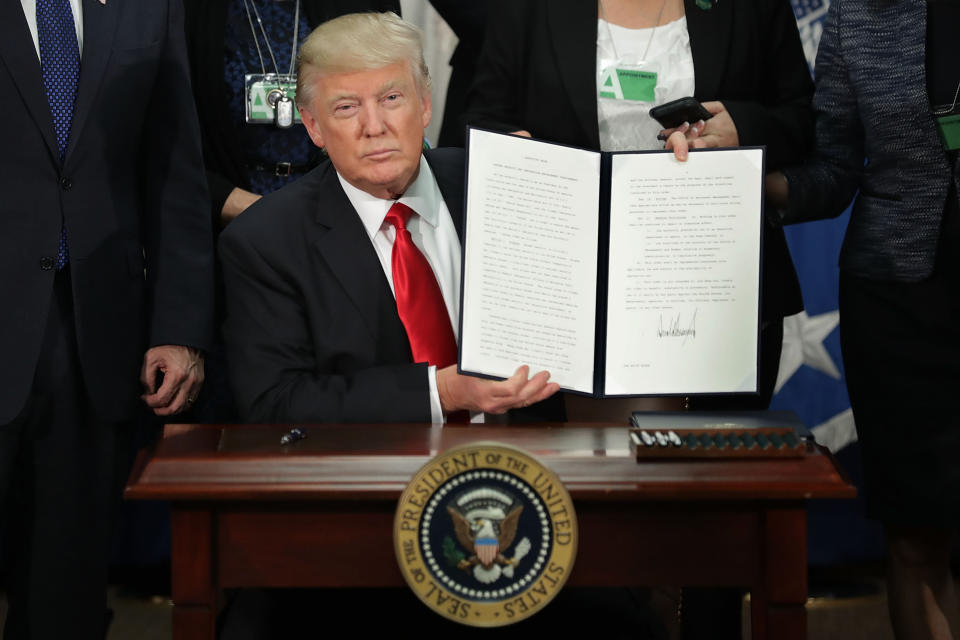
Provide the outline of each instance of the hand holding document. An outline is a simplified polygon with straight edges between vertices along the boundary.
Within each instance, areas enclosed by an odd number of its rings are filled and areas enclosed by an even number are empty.
[[[507,379],[520,361],[552,373],[551,379],[567,390],[598,396],[757,392],[763,149],[754,148],[696,151],[682,164],[670,152],[599,153],[471,128],[468,147],[468,169],[459,368],[462,372]]]

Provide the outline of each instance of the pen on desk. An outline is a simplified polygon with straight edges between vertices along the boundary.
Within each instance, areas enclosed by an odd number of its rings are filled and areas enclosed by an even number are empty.
[[[306,438],[306,433],[298,427],[295,427],[281,437],[280,442],[281,445],[287,445]]]

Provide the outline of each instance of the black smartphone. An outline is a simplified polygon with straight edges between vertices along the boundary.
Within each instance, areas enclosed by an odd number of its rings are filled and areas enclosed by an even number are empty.
[[[701,120],[707,120],[713,116],[694,97],[685,97],[668,102],[650,109],[649,115],[656,120],[666,129],[677,127],[687,122],[692,124]]]

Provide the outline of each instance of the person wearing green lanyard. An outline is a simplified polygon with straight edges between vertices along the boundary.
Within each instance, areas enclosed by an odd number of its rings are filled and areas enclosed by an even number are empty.
[[[789,0],[505,0],[491,7],[486,39],[464,119],[465,123],[595,150],[609,151],[663,148],[663,128],[648,115],[652,107],[686,96],[694,96],[714,115],[705,122],[692,122],[682,129],[697,146],[766,146],[768,171],[799,162],[812,146],[813,120],[811,105],[813,86]],[[784,317],[803,310],[799,285],[782,229],[768,224],[764,226],[762,280],[760,395],[691,397],[688,406],[694,409],[762,409],[768,407],[778,373]],[[739,594],[734,590],[721,597],[714,591],[683,589],[684,637],[717,639],[739,637]],[[605,405],[587,408],[599,414],[611,412]]]
[[[845,373],[863,461],[867,515],[882,522],[887,538],[887,596],[896,638],[960,638],[960,612],[949,562],[960,518],[960,424],[954,400],[960,376],[960,158],[960,73],[956,63],[960,56],[960,1],[943,0],[915,3],[891,3],[833,0],[820,43],[816,67],[816,149],[805,164],[768,177],[768,193],[775,194],[779,209],[773,210],[783,224],[837,216],[854,200],[840,258],[840,334]]]
[[[596,3],[577,0],[511,0],[492,5],[486,38],[463,122],[499,131],[526,133],[536,138],[600,151],[663,149],[662,128],[648,113],[652,107],[681,97],[694,96],[714,115],[705,122],[689,123],[688,129],[701,138],[697,145],[724,146],[766,145],[768,171],[800,161],[812,144],[813,120],[810,105],[813,87],[789,0],[600,0]],[[782,339],[782,317],[803,310],[799,286],[782,230],[768,225],[764,230],[760,394],[752,399],[722,397],[691,398],[690,408],[767,408],[775,385]]]
[[[185,27],[193,88],[203,134],[204,156],[211,193],[213,217],[217,228],[226,224],[260,196],[278,188],[316,165],[321,156],[312,154],[312,148],[298,120],[291,128],[276,128],[272,104],[254,103],[261,97],[256,89],[262,88],[265,75],[291,75],[290,65],[299,46],[313,27],[345,13],[369,11],[400,11],[398,0],[354,0],[334,2],[327,0],[194,0],[186,3]],[[290,90],[289,82],[280,87]],[[268,89],[261,98],[267,99]]]

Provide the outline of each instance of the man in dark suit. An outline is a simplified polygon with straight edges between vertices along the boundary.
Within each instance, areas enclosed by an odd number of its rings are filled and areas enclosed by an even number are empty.
[[[0,352],[5,355],[0,374],[0,531],[9,605],[4,638],[100,638],[104,637],[106,564],[111,508],[123,479],[119,455],[140,398],[160,416],[174,415],[193,402],[203,380],[202,351],[211,335],[212,255],[198,132],[185,63],[181,0],[26,0],[0,3],[0,91],[5,105],[0,131],[6,153],[0,161],[0,291]]]
[[[429,81],[417,30],[392,14],[356,14],[329,21],[314,31],[301,48],[297,98],[310,139],[328,153],[331,160],[303,178],[256,203],[222,233],[219,245],[227,291],[226,337],[233,385],[241,415],[249,421],[435,421],[462,410],[497,413],[539,402],[558,390],[545,371],[531,377],[525,366],[507,381],[492,381],[457,374],[455,332],[459,310],[460,230],[464,158],[458,149],[422,153],[423,131],[431,116]]]

